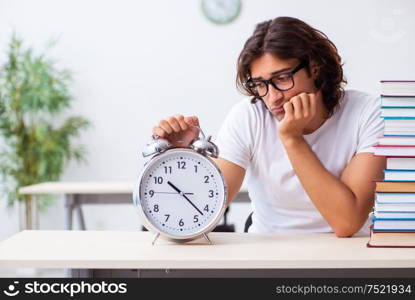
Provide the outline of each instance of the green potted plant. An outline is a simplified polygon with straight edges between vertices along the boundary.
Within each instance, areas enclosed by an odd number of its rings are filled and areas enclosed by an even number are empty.
[[[0,174],[2,178],[0,190],[7,200],[9,207],[18,201],[26,203],[26,224],[30,229],[32,225],[31,212],[35,205],[30,197],[25,197],[17,193],[20,187],[48,181],[58,181],[68,160],[85,161],[85,150],[83,146],[73,142],[73,138],[79,136],[80,132],[89,126],[89,122],[82,117],[74,116],[62,120],[59,115],[70,106],[72,99],[69,90],[71,75],[69,71],[57,68],[56,63],[42,54],[35,54],[33,50],[29,48],[24,49],[22,41],[13,34],[10,42],[6,61],[0,68]],[[52,198],[45,196],[38,199],[36,205],[41,209],[46,208]]]

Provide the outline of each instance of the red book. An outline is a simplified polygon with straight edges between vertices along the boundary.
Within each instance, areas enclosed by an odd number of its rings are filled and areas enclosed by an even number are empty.
[[[415,232],[409,231],[373,231],[373,225],[370,226],[370,237],[366,247],[387,248],[415,248]]]
[[[382,145],[378,144],[373,146],[374,148],[374,154],[378,156],[385,156],[404,157],[415,157],[415,146],[413,145]]]

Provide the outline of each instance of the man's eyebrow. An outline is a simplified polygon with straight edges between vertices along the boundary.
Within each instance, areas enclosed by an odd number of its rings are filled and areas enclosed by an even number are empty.
[[[294,67],[287,67],[289,68],[285,68],[277,71],[272,72],[271,75],[275,75],[288,71],[292,69],[294,69]]]
[[[292,67],[287,67],[289,68],[284,68],[273,72],[269,74],[272,76],[288,71],[294,68]],[[254,77],[250,79],[254,80],[259,80],[264,78],[261,77]]]

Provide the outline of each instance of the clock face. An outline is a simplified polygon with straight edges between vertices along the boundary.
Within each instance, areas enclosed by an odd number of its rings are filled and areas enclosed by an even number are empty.
[[[224,24],[229,23],[235,19],[239,15],[241,8],[241,0],[202,0],[201,4],[202,6],[202,10],[206,17],[213,22],[217,24]]]
[[[187,238],[195,236],[212,229],[222,216],[226,201],[226,190],[223,178],[220,172],[211,160],[189,149],[172,149],[152,159],[143,171],[138,192],[139,198],[135,197],[136,204],[141,210],[151,230],[159,232],[171,238]]]

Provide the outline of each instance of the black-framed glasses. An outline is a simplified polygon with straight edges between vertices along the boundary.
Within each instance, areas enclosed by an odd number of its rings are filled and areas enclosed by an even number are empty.
[[[274,75],[274,76],[267,80],[257,79],[248,79],[245,84],[245,86],[248,90],[253,95],[257,97],[262,97],[266,96],[269,90],[269,86],[270,84],[276,89],[280,91],[286,91],[292,89],[294,86],[294,80],[293,75],[297,72],[308,65],[308,61],[303,61],[291,71],[278,74]]]

